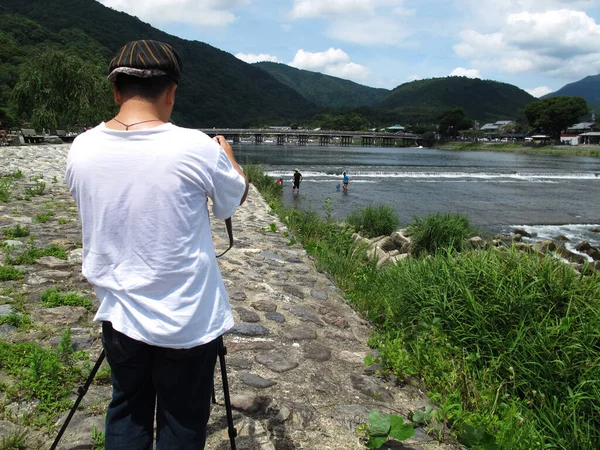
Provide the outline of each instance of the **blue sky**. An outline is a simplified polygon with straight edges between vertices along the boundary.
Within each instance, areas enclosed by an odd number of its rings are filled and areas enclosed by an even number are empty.
[[[186,39],[202,41],[232,54],[248,62],[270,60],[355,81],[366,85],[391,89],[403,83],[417,79],[455,75],[462,75],[511,83],[538,96],[558,89],[566,84],[600,72],[600,0],[144,0],[98,0],[105,5],[129,13],[169,33]]]

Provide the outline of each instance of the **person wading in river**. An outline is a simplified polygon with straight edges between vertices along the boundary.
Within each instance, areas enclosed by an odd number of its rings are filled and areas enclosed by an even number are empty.
[[[248,182],[223,135],[213,139],[198,130],[181,128],[169,123],[182,68],[180,56],[170,45],[155,41],[141,40],[127,43],[110,63],[108,79],[113,83],[115,101],[121,106],[118,115],[77,137],[69,151],[66,179],[81,216],[83,243],[83,274],[94,287],[100,306],[94,320],[102,323],[102,341],[111,370],[113,395],[106,414],[105,449],[110,450],[147,450],[153,448],[155,409],[156,413],[156,449],[204,449],[219,337],[233,326],[234,321],[222,278],[218,268],[211,236],[207,198],[211,198],[213,215],[220,220],[231,217],[247,196]]]
[[[303,178],[302,174],[300,173],[298,168],[296,168],[294,173],[292,183],[293,181],[292,194],[297,193],[299,193],[300,185],[301,182]]]

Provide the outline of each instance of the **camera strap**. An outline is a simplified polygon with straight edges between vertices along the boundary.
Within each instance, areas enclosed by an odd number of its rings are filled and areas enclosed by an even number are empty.
[[[229,239],[229,247],[224,251],[220,254],[216,256],[216,258],[220,258],[232,248],[234,244],[234,241],[232,227],[232,222],[231,218],[226,218],[225,221],[226,228]]]

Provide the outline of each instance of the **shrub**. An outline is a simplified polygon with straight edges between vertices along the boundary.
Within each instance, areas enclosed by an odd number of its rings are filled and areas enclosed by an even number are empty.
[[[265,173],[261,167],[256,165],[244,165],[244,172],[250,182],[256,187],[267,202],[273,209],[277,209],[280,205],[282,194],[282,186],[276,183],[275,179],[265,174]]]
[[[474,231],[468,218],[459,214],[441,214],[437,213],[422,217],[417,217],[410,226],[412,253],[417,256],[426,253],[433,254],[440,250],[461,250],[465,240],[473,235]]]
[[[90,300],[73,293],[62,294],[58,288],[50,288],[40,294],[41,302],[44,307],[51,308],[61,306],[82,306],[87,309],[91,309],[92,303]]]
[[[29,236],[30,232],[29,228],[26,226],[22,227],[18,223],[15,227],[9,228],[4,229],[3,232],[4,237],[8,239],[12,239],[16,238]]]
[[[355,210],[348,215],[346,222],[355,228],[357,232],[361,233],[364,237],[373,237],[392,234],[397,229],[400,223],[398,216],[390,206],[383,205],[377,206],[368,206],[363,209],[359,209]]]

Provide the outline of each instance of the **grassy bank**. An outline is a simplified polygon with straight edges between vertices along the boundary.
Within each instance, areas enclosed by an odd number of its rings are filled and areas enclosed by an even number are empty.
[[[329,214],[324,220],[316,213],[284,208],[274,181],[264,176],[258,168],[251,168],[250,179],[259,178],[258,187],[292,232],[315,258],[319,268],[327,272],[358,310],[377,326],[371,343],[380,350],[383,364],[401,380],[418,383],[427,389],[437,408],[417,412],[413,418],[441,437],[448,426],[467,447],[485,449],[600,449],[600,275],[582,277],[561,261],[511,249],[463,250],[455,244],[469,228],[468,222],[461,224],[457,216],[413,223],[413,236],[421,236],[421,246],[413,252],[422,255],[380,269],[352,244],[353,227],[334,222]],[[443,226],[449,221],[451,230],[445,242],[432,242],[434,233],[424,227]],[[443,250],[453,245],[455,250]]]
[[[600,157],[600,147],[576,146],[538,146],[532,147],[514,143],[459,142],[445,142],[435,146],[436,149],[461,151],[482,151],[503,152],[529,154],[551,155],[562,156],[575,156]]]

